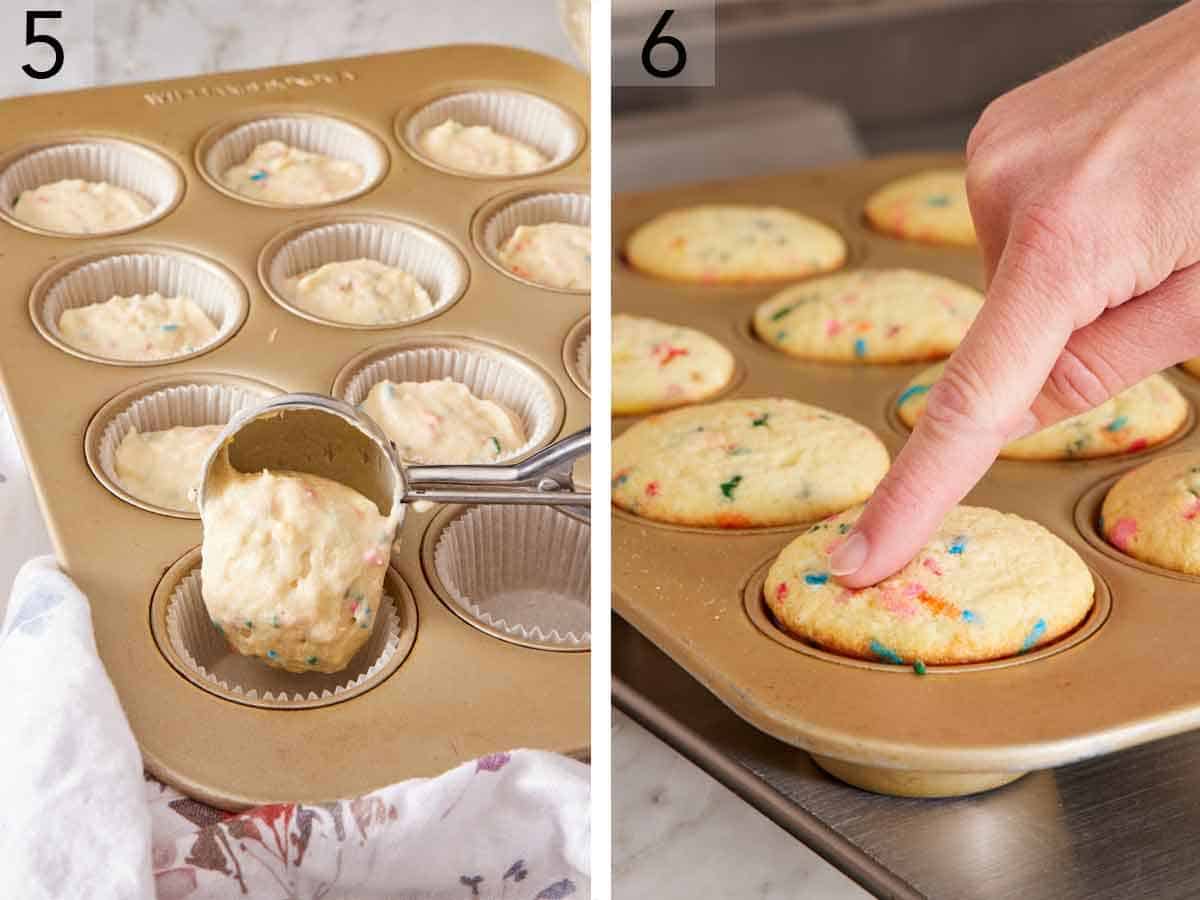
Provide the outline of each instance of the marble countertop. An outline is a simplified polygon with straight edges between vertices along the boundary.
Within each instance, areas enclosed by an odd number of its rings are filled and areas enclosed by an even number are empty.
[[[400,50],[447,43],[496,43],[532,49],[578,65],[559,20],[557,0],[509,0],[502,4],[380,0],[152,0],[43,0],[36,8],[65,10],[62,22],[41,24],[38,29],[57,36],[66,48],[66,64],[60,74],[46,81],[32,81],[16,65],[0,68],[0,96],[192,75]],[[0,11],[0,58],[27,60],[42,68],[50,57],[42,47],[27,51],[23,46],[25,4],[5,3]]]

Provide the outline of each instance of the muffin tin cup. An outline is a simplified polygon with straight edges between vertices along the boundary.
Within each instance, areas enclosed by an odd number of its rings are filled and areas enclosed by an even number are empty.
[[[396,123],[397,138],[412,155],[426,165],[444,172],[462,177],[481,179],[500,179],[544,174],[567,165],[581,152],[585,141],[584,128],[576,116],[557,104],[535,94],[510,89],[464,91],[440,97],[412,111],[400,114]],[[520,141],[539,150],[548,161],[543,167],[517,176],[474,173],[445,166],[427,156],[421,146],[421,138],[425,132],[447,121],[452,120],[467,126],[489,126],[496,132]]]
[[[184,193],[184,181],[179,169],[163,155],[145,146],[123,139],[90,137],[30,145],[12,150],[0,159],[0,217],[20,228],[39,234],[61,237],[90,238],[127,233],[162,219],[178,205]],[[41,186],[68,179],[108,183],[140,195],[150,203],[152,208],[145,218],[133,225],[84,234],[51,230],[32,225],[15,218],[14,207],[21,193]]]
[[[586,650],[590,648],[590,524],[546,506],[478,506],[448,508],[432,525],[424,546],[425,565],[438,594],[452,611],[472,625],[496,637],[531,648],[558,650]]]
[[[448,379],[464,384],[476,397],[493,402],[515,414],[526,435],[526,441],[518,449],[495,459],[496,464],[523,457],[548,444],[561,428],[564,412],[562,396],[548,376],[531,363],[508,351],[470,338],[429,335],[402,340],[367,352],[351,360],[338,375],[332,387],[332,395],[357,407],[363,403],[374,385],[385,380],[396,382],[423,382]]]
[[[564,342],[562,358],[564,367],[575,384],[586,396],[591,397],[591,340],[590,317],[589,315],[572,327]]]
[[[264,248],[259,261],[259,277],[274,301],[296,315],[329,326],[362,330],[379,330],[414,324],[439,315],[462,297],[469,281],[469,270],[465,259],[451,243],[428,229],[410,222],[377,216],[346,216],[295,226],[276,237]],[[312,271],[330,263],[356,260],[365,258],[398,268],[415,278],[428,293],[434,307],[430,312],[407,319],[375,324],[362,324],[326,318],[297,305],[286,285],[286,280]]]
[[[260,659],[242,655],[229,647],[221,633],[213,626],[203,600],[200,567],[200,548],[194,549],[167,572],[155,593],[151,613],[156,639],[171,665],[192,683],[226,700],[269,709],[302,709],[329,705],[356,697],[381,683],[400,666],[415,641],[418,614],[410,591],[393,568],[386,571],[383,598],[370,637],[344,670],[336,673],[294,673],[271,667]]]
[[[111,249],[67,260],[45,273],[34,286],[29,303],[30,314],[37,329],[47,340],[65,352],[81,358],[110,365],[136,367],[168,364],[196,357],[215,349],[235,334],[248,314],[249,301],[245,287],[227,268],[195,253],[164,247],[134,247],[125,249]],[[155,292],[165,297],[187,297],[198,305],[218,329],[212,341],[190,352],[154,360],[126,360],[96,355],[67,343],[57,325],[64,311],[106,301],[115,296],[145,295]]]
[[[508,269],[500,258],[500,251],[504,244],[520,226],[533,226],[557,222],[590,227],[590,196],[584,191],[526,192],[494,199],[477,216],[472,231],[477,248],[489,263],[510,278],[540,289],[572,294],[590,294],[590,288],[557,288],[515,274]]]
[[[202,137],[195,150],[196,166],[207,182],[217,190],[237,200],[255,205],[283,209],[313,208],[343,203],[369,191],[383,179],[389,168],[388,150],[380,140],[362,127],[329,115],[291,112],[265,112],[243,116],[217,126]],[[357,163],[363,169],[363,178],[358,188],[334,199],[312,203],[280,203],[247,196],[232,190],[223,183],[222,177],[230,168],[244,162],[258,145],[274,139],[301,150]]]
[[[151,512],[179,518],[199,519],[196,510],[164,507],[137,497],[123,485],[116,471],[116,450],[132,428],[141,433],[164,430],[178,426],[224,425],[239,410],[256,405],[282,391],[270,385],[238,376],[197,374],[165,377],[142,383],[120,393],[107,402],[90,421],[84,437],[84,451],[90,469],[103,486],[120,499]]]

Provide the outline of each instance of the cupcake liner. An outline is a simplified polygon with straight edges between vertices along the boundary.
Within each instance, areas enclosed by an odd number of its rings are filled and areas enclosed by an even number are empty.
[[[178,250],[152,249],[105,253],[68,261],[44,275],[35,287],[29,304],[34,323],[43,336],[68,353],[98,362],[126,366],[160,365],[191,358],[215,349],[231,337],[244,321],[248,311],[248,299],[245,289],[232,273],[217,264],[197,255]],[[106,301],[115,296],[144,295],[157,292],[165,297],[183,296],[195,301],[217,328],[217,335],[211,342],[189,353],[147,361],[130,361],[98,356],[72,346],[63,340],[58,324],[63,311]]]
[[[156,513],[182,518],[200,518],[196,511],[158,506],[135,496],[124,487],[116,473],[116,450],[132,428],[141,433],[164,430],[178,426],[225,425],[236,412],[259,404],[281,391],[268,385],[234,377],[192,375],[180,375],[139,385],[114,397],[93,418],[85,434],[85,456],[94,474],[110,492],[129,503]]]
[[[328,325],[365,330],[388,328],[424,321],[441,313],[462,296],[468,282],[468,269],[465,259],[447,240],[415,224],[398,220],[362,217],[301,226],[279,236],[266,247],[260,260],[260,277],[274,300],[295,314]],[[284,283],[286,279],[307,273],[329,263],[355,260],[365,258],[399,268],[415,278],[430,295],[434,308],[429,314],[380,325],[364,325],[323,318],[293,305]]]
[[[565,165],[580,152],[584,139],[582,127],[575,117],[557,104],[532,94],[515,90],[478,90],[458,93],[437,99],[416,110],[400,126],[398,136],[409,152],[431,167],[465,177],[480,178],[504,178],[513,176],[484,175],[448,168],[428,158],[420,148],[420,138],[428,130],[452,119],[466,126],[489,126],[495,131],[537,148],[548,160],[547,164],[529,175],[550,171]]]
[[[143,227],[162,218],[176,206],[183,194],[184,182],[178,168],[165,157],[153,150],[129,141],[97,138],[75,140],[17,151],[0,161],[0,215],[19,227],[42,233],[79,238],[91,238],[128,232]],[[13,212],[18,197],[24,191],[66,179],[78,179],[91,182],[106,182],[141,195],[152,204],[152,209],[143,220],[133,226],[86,234],[52,231],[31,226],[16,219]]]
[[[586,316],[569,331],[563,347],[563,362],[569,376],[585,395],[590,397],[591,383],[591,343],[590,316]]]
[[[496,459],[498,463],[522,457],[549,443],[561,425],[563,415],[562,400],[552,382],[531,364],[505,351],[473,340],[428,336],[372,351],[351,361],[338,376],[333,387],[333,395],[357,407],[363,402],[374,385],[385,380],[396,382],[424,382],[449,378],[465,385],[476,397],[494,402],[516,414],[528,439],[518,449]]]
[[[384,597],[370,637],[343,671],[335,673],[294,673],[270,667],[258,658],[243,656],[231,648],[213,625],[203,601],[199,553],[192,568],[176,583],[169,596],[165,613],[165,633],[176,662],[188,677],[209,690],[227,698],[273,708],[303,708],[339,702],[367,691],[392,673],[406,655],[416,631],[415,607],[403,602],[395,591],[398,577],[391,569],[385,581]]]
[[[590,645],[590,525],[545,506],[475,506],[447,523],[438,538],[433,553],[434,570],[456,610],[493,632],[522,642],[563,649],[587,649]]]
[[[386,173],[389,161],[386,149],[378,139],[360,127],[330,116],[311,114],[279,114],[263,116],[219,127],[201,139],[196,152],[198,168],[210,184],[227,195],[251,204],[288,208],[329,205],[342,202],[361,195],[375,186]],[[222,183],[222,177],[228,169],[245,161],[257,146],[273,139],[301,150],[357,163],[363,169],[363,180],[358,189],[336,199],[312,204],[283,204],[251,198],[230,190]]]
[[[489,263],[510,278],[543,289],[575,294],[589,294],[590,288],[573,289],[555,288],[536,281],[518,276],[507,269],[499,256],[500,248],[518,227],[560,222],[590,227],[590,196],[585,192],[551,192],[527,193],[509,201],[500,203],[481,215],[479,225],[475,230],[478,248]]]

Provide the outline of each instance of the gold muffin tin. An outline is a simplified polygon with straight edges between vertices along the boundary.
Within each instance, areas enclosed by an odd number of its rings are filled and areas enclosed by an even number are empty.
[[[1053,462],[998,461],[964,502],[997,508],[1040,522],[1078,551],[1097,580],[1096,606],[1079,629],[1031,654],[973,666],[930,666],[923,677],[908,667],[845,659],[781,633],[765,605],[761,587],[767,566],[804,526],[723,531],[658,524],[613,508],[613,608],[747,722],[778,739],[808,751],[831,774],[870,790],[908,796],[948,796],[994,788],[1029,772],[1107,753],[1200,726],[1200,668],[1189,637],[1200,632],[1200,580],[1140,564],[1107,545],[1095,528],[1103,492],[1119,474],[1152,456],[1200,447],[1193,413],[1177,437],[1158,447],[1108,459]],[[896,365],[822,364],[793,359],[757,340],[750,325],[754,309],[780,286],[716,286],[673,284],[635,272],[617,255],[613,277],[614,310],[693,326],[724,342],[744,366],[745,376],[726,397],[789,396],[845,414],[876,431],[894,458],[908,435],[893,409],[908,380],[930,363]],[[892,179],[929,168],[963,164],[960,156],[900,155],[837,168],[685,186],[618,197],[614,203],[614,246],[618,252],[633,228],[666,210],[702,202],[783,205],[814,216],[841,231],[850,246],[846,268],[902,266],[941,274],[983,288],[982,263],[977,251],[901,241],[872,231],[861,216],[867,195]],[[1181,370],[1166,373],[1194,409],[1200,400],[1200,382]],[[616,417],[612,426],[617,435],[639,418]]]
[[[589,653],[546,652],[501,640],[465,622],[438,598],[421,564],[422,546],[436,511],[406,515],[389,577],[409,648],[389,675],[361,691],[307,708],[265,708],[205,688],[179,673],[155,638],[160,599],[194,563],[202,529],[194,517],[160,514],[114,494],[89,468],[84,440],[90,424],[119,395],[133,399],[146,382],[257,383],[279,390],[330,393],[341,371],[358,356],[394,344],[464,342],[540,374],[552,396],[557,429],[546,442],[587,425],[590,405],[562,362],[567,336],[588,312],[589,297],[530,286],[487,263],[472,240],[473,219],[499,196],[518,191],[588,191],[587,78],[565,64],[525,51],[487,46],[448,46],[417,51],[10,100],[0,103],[8,141],[0,141],[0,163],[35,147],[80,139],[129,142],[178,169],[180,195],[157,220],[117,235],[69,238],[18,226],[6,213],[0,231],[7,299],[0,311],[0,378],[60,562],[90,598],[98,648],[151,773],[199,799],[230,809],[274,801],[316,802],[355,795],[404,778],[433,775],[480,754],[524,745],[580,755],[588,746]],[[120,249],[188,254],[229,273],[246,297],[244,317],[226,340],[186,358],[148,366],[107,364],[79,357],[45,338],[29,309],[49,271]],[[331,327],[293,313],[273,299],[259,275],[259,254],[280,235],[334,216],[403,220],[450,244],[468,269],[465,292],[433,316],[389,329]],[[216,188],[203,169],[203,148],[237,123],[277,116],[327,116],[361,129],[387,157],[377,182],[352,198],[315,208],[255,204]],[[395,137],[415,108],[442,96],[481,88],[524,92],[559,106],[576,131],[577,153],[552,171],[523,177],[482,179],[442,172],[416,159]]]

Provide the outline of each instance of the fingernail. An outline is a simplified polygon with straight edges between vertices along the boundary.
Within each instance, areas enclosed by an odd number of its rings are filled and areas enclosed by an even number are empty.
[[[843,543],[838,546],[829,557],[829,571],[835,576],[842,576],[851,574],[861,568],[866,562],[869,550],[869,542],[864,535],[856,531],[852,531]]]

